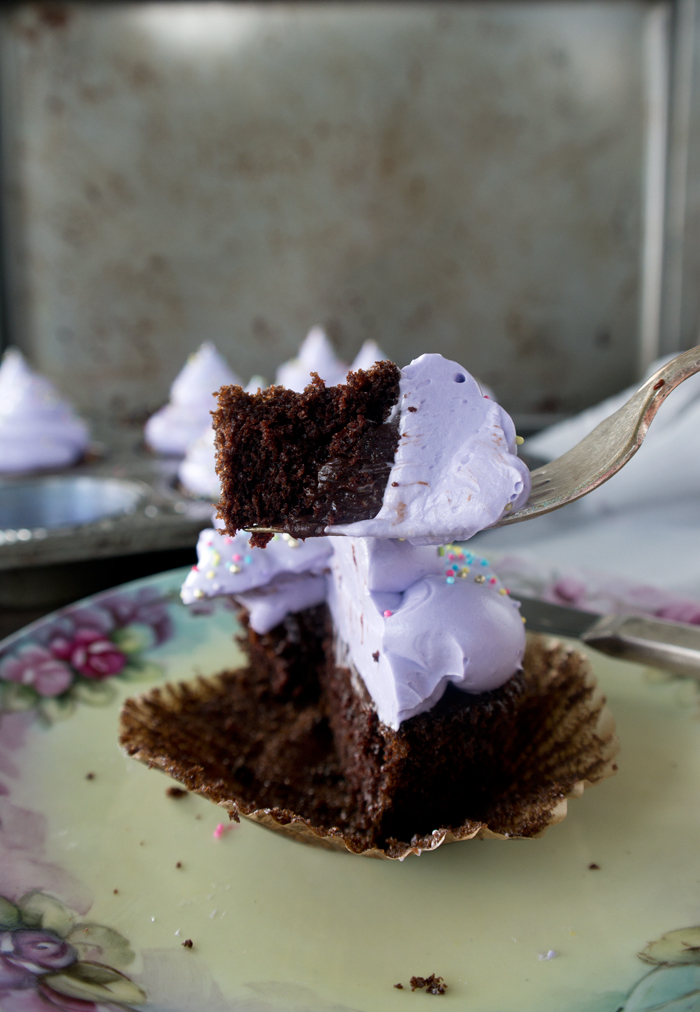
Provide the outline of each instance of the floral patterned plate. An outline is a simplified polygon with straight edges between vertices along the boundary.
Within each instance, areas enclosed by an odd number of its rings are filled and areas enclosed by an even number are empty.
[[[662,678],[635,666],[594,656],[593,662],[617,720],[622,746],[619,775],[570,805],[568,818],[537,841],[477,842],[390,864],[303,847],[251,824],[223,827],[218,809],[200,798],[181,794],[160,774],[123,757],[115,743],[119,705],[127,695],[164,679],[181,680],[236,664],[233,614],[224,602],[196,614],[182,606],[177,593],[185,571],[174,571],[97,596],[36,623],[0,644],[0,1011],[5,1012],[121,1012],[142,1007],[161,1012],[395,1012],[439,1000],[441,1007],[480,1012],[687,1012],[700,1009],[700,731],[696,683]],[[422,988],[413,993],[410,980],[432,974],[444,978],[448,990]]]

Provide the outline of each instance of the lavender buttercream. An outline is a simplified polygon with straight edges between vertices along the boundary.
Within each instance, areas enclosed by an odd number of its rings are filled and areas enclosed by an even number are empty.
[[[250,628],[263,636],[281,622],[287,615],[294,614],[323,603],[326,598],[326,580],[324,576],[310,573],[303,573],[296,575],[281,575],[265,586],[235,595],[236,601],[247,609]]]
[[[65,467],[76,463],[83,455],[89,444],[89,430],[87,424],[75,414],[69,403],[63,400],[49,380],[31,370],[21,353],[13,347],[6,352],[0,365],[0,473],[19,473],[40,469]]]
[[[399,441],[380,511],[373,519],[333,527],[332,532],[352,537],[405,538],[415,545],[440,545],[449,540],[463,541],[496,522],[507,511],[517,509],[527,501],[530,491],[530,474],[525,464],[517,457],[515,428],[509,415],[493,400],[483,394],[476,380],[457,363],[436,354],[424,354],[401,370],[399,399],[388,420],[398,424]]]
[[[215,392],[222,386],[241,382],[211,342],[205,342],[191,355],[171,386],[169,403],[150,417],[145,426],[145,438],[148,445],[156,452],[179,456],[185,454],[188,446],[198,439],[211,423],[211,413],[216,407]]]
[[[215,431],[210,421],[206,429],[187,449],[185,456],[178,466],[178,479],[183,487],[193,495],[216,502],[220,497],[221,491],[220,480],[216,471]],[[255,375],[244,389],[249,393],[255,393],[266,386],[265,378]]]
[[[250,548],[248,532],[239,531],[235,537],[223,536],[215,529],[206,529],[200,533],[197,546],[198,561],[186,578],[181,591],[182,600],[186,605],[207,598],[225,595],[232,596],[250,611],[250,626],[258,633],[263,634],[280,622],[286,614],[295,613],[322,602],[326,594],[324,573],[331,551],[329,539],[316,538],[303,542],[286,535],[276,535],[265,549]]]
[[[486,560],[457,546],[449,546],[441,557],[435,547],[413,546],[408,542],[361,538],[334,538],[327,598],[336,631],[336,662],[355,668],[374,703],[379,719],[396,730],[405,719],[431,709],[444,693],[449,681],[466,693],[479,693],[501,687],[520,667],[526,639],[518,604],[511,599]]]
[[[277,370],[276,383],[294,391],[301,392],[311,383],[311,373],[316,372],[328,387],[345,382],[349,366],[338,358],[324,330],[320,327],[313,327],[300,346],[297,357],[281,365]]]

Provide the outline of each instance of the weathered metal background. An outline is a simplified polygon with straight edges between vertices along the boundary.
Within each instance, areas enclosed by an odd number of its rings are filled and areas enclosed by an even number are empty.
[[[530,2],[330,5],[172,4],[21,5],[4,13],[2,44],[11,326],[16,341],[83,409],[140,413],[161,403],[186,354],[206,338],[215,341],[241,375],[272,374],[315,322],[326,325],[347,359],[371,336],[401,364],[428,349],[455,357],[493,387],[506,405],[515,412],[574,411],[632,382],[637,368],[645,130],[644,35],[647,5],[633,0],[573,3]]]

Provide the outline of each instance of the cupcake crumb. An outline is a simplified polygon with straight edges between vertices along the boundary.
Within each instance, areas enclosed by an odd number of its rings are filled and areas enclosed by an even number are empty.
[[[169,786],[166,791],[166,796],[173,799],[180,799],[186,796],[188,792],[181,788],[174,786]]]
[[[177,870],[178,869],[182,869],[183,866],[181,861],[177,861],[175,866]]]
[[[374,652],[373,652],[372,656],[374,661],[378,663],[379,659],[380,654],[378,650]]]
[[[113,894],[116,895],[118,894],[119,890],[116,888],[113,889]]]
[[[589,870],[601,870],[599,865],[596,863],[592,863],[588,865]]]
[[[426,978],[414,976],[410,980],[410,984],[412,992],[418,989],[426,988],[426,993],[436,995],[442,995],[446,993],[447,987],[442,977],[433,974]]]
[[[190,939],[186,939],[181,943],[183,947],[189,949],[193,949],[193,941]]]
[[[404,989],[404,987],[402,983],[398,983],[394,985],[393,985],[395,989]]]
[[[88,772],[85,777],[86,780],[94,780],[95,778],[95,773],[93,772]]]

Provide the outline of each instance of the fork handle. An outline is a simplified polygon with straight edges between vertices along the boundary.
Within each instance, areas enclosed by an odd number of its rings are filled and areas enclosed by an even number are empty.
[[[648,618],[622,615],[609,615],[600,619],[581,636],[582,641],[598,650],[611,656],[638,662],[672,672],[700,679],[700,627]]]

